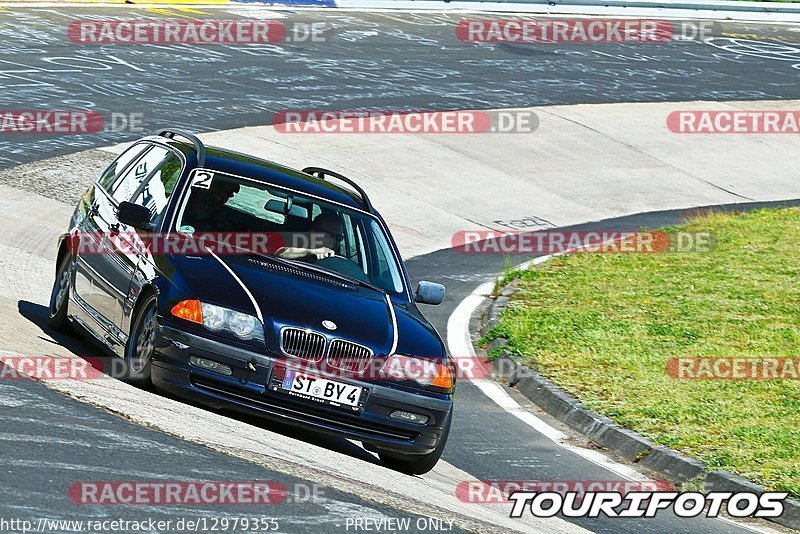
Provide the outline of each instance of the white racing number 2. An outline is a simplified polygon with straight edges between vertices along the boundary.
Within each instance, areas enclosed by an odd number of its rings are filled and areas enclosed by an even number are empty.
[[[206,171],[197,171],[193,177],[192,186],[194,188],[206,189],[210,189],[213,180],[214,174],[210,172]]]

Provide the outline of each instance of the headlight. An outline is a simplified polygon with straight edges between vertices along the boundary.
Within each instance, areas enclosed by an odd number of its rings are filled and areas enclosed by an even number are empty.
[[[255,332],[258,322],[255,317],[245,314],[237,312],[232,312],[228,319],[228,324],[232,332],[239,337],[243,339],[248,339],[252,338],[254,332]]]
[[[182,301],[173,307],[172,314],[177,317],[199,324],[214,332],[226,331],[244,340],[256,339],[264,342],[263,326],[258,319],[250,315],[233,310],[192,299]]]
[[[226,311],[224,308],[203,303],[201,305],[203,323],[205,327],[213,331],[221,331],[225,326]]]

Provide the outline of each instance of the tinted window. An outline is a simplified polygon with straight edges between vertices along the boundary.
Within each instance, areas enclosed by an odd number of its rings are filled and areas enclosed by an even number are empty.
[[[208,232],[211,239],[230,232],[239,232],[246,235],[265,234],[263,244],[259,246],[252,241],[249,253],[245,247],[242,252],[276,257],[302,268],[319,271],[328,271],[370,284],[385,291],[401,293],[405,290],[401,268],[394,256],[383,229],[371,215],[339,205],[291,191],[273,185],[203,169],[194,173],[191,179],[193,184],[186,197],[175,227],[180,233],[188,235]]]
[[[167,155],[171,153],[169,150],[161,147],[153,147],[130,168],[116,183],[113,187],[112,197],[119,202],[126,201],[130,201],[133,196],[149,174],[158,168]]]
[[[100,178],[99,183],[105,190],[110,191],[111,185],[115,183],[127,166],[141,154],[149,145],[144,143],[139,143],[131,147],[120,155],[111,165]]]
[[[274,195],[268,190],[245,186],[240,186],[240,191],[228,203],[229,206],[247,214],[255,216],[271,222],[283,225],[287,219],[283,209],[286,205],[286,198]]]
[[[389,286],[393,287],[396,292],[402,292],[403,287],[400,273],[397,267],[396,263],[393,259],[390,247],[385,237],[378,224],[373,219],[370,223],[372,231],[367,234],[374,239],[374,248],[377,256],[379,273],[378,278],[384,287]]]
[[[160,215],[164,210],[179,178],[182,170],[180,158],[174,153],[170,151],[160,163],[152,177],[145,185],[141,192],[133,202],[147,207],[156,215]],[[150,154],[142,160],[148,160]]]

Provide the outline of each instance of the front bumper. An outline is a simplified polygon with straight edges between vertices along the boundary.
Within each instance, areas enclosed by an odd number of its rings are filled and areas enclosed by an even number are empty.
[[[188,332],[162,319],[157,350],[152,363],[152,380],[155,386],[178,396],[194,400],[218,410],[233,410],[319,431],[341,435],[375,446],[384,451],[406,454],[427,454],[433,451],[442,436],[442,429],[452,405],[452,396],[407,391],[379,383],[340,378],[334,380],[368,388],[362,409],[356,412],[351,409],[339,408],[296,398],[266,388],[276,362],[282,359]],[[232,375],[227,376],[191,365],[189,360],[192,355],[226,364],[232,368]],[[429,416],[425,425],[396,420],[388,417],[395,409]]]

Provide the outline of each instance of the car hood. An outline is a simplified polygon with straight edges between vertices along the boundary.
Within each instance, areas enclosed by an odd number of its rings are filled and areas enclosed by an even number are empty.
[[[176,269],[190,287],[185,289],[214,304],[229,307],[254,315],[262,314],[267,348],[278,355],[281,329],[286,326],[312,329],[329,337],[346,339],[369,347],[377,355],[389,353],[393,346],[396,334],[393,317],[396,307],[390,306],[384,293],[354,284],[344,283],[324,275],[262,259],[241,255],[173,257],[171,263],[181,263]],[[331,321],[336,325],[335,330],[325,328],[322,321]]]

